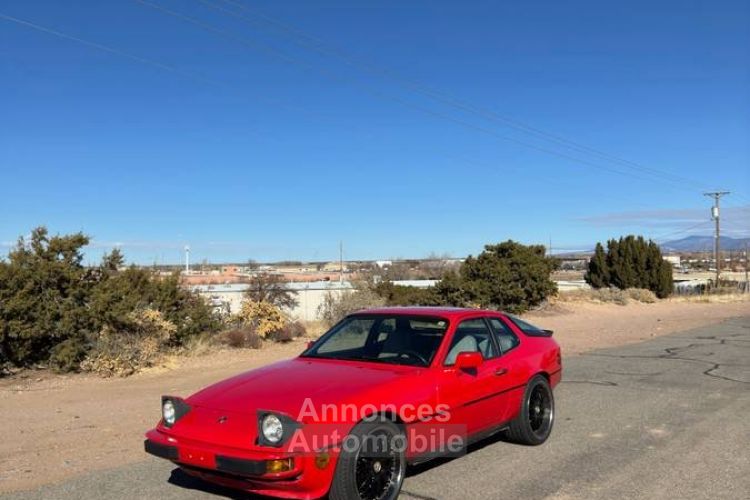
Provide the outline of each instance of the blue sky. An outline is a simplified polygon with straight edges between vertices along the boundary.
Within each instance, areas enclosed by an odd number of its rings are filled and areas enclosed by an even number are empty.
[[[94,239],[87,256],[92,260],[114,245],[122,246],[129,260],[143,263],[180,261],[182,246],[191,244],[194,260],[334,259],[342,239],[348,259],[418,257],[434,252],[459,256],[480,251],[483,244],[512,238],[527,243],[551,241],[559,249],[587,248],[597,240],[634,232],[657,238],[711,233],[710,202],[700,192],[720,187],[734,192],[723,200],[725,235],[748,236],[750,227],[750,6],[746,1],[583,2],[305,1],[193,0],[34,1],[6,0],[0,6],[0,241],[4,246],[42,223],[54,232],[84,231]]]

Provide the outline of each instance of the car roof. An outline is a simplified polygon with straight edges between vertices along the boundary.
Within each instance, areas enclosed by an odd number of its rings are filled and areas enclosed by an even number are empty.
[[[457,318],[469,315],[483,314],[492,315],[499,315],[504,313],[497,311],[469,308],[451,307],[417,306],[400,306],[398,307],[387,307],[366,309],[357,311],[351,314],[373,314],[413,316],[435,316],[450,319]]]

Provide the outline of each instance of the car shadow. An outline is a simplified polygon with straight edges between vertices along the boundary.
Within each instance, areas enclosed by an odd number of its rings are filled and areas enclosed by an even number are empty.
[[[167,483],[186,489],[199,491],[213,495],[236,500],[261,500],[269,498],[251,494],[214,484],[188,474],[178,467],[172,470]]]
[[[270,497],[255,495],[214,484],[188,474],[178,467],[172,470],[168,483],[186,489],[200,491],[209,494],[235,500],[266,500]],[[456,457],[440,457],[415,465],[411,465],[407,468],[406,477],[411,477],[416,476],[457,459],[464,455]],[[508,443],[502,432],[495,434],[468,446],[466,452],[466,456],[487,446],[499,443]]]
[[[458,456],[438,457],[431,460],[407,467],[406,477],[410,477],[417,476],[423,473],[484,448],[491,445],[499,443],[512,443],[505,438],[503,432],[499,432],[467,446],[466,453]]]

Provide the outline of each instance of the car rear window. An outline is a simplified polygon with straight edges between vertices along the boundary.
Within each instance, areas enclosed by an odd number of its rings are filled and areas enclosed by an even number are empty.
[[[517,317],[510,315],[506,316],[523,332],[531,335],[538,334],[543,334],[547,333],[545,330],[529,323]]]

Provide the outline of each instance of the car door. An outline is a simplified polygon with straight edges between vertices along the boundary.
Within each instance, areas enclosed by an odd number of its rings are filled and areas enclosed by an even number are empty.
[[[492,317],[487,318],[500,353],[495,365],[495,388],[499,395],[495,398],[497,423],[504,423],[514,418],[520,406],[528,376],[528,368],[525,363],[522,351],[520,348],[521,340],[501,317]]]
[[[451,423],[465,426],[467,435],[472,435],[491,426],[497,419],[496,413],[498,406],[495,400],[497,389],[496,363],[498,356],[498,349],[488,324],[482,317],[462,320],[455,328],[447,354],[443,361],[439,391],[440,403],[447,405]],[[477,369],[463,370],[454,368],[455,359],[459,352],[481,352],[485,360]]]

